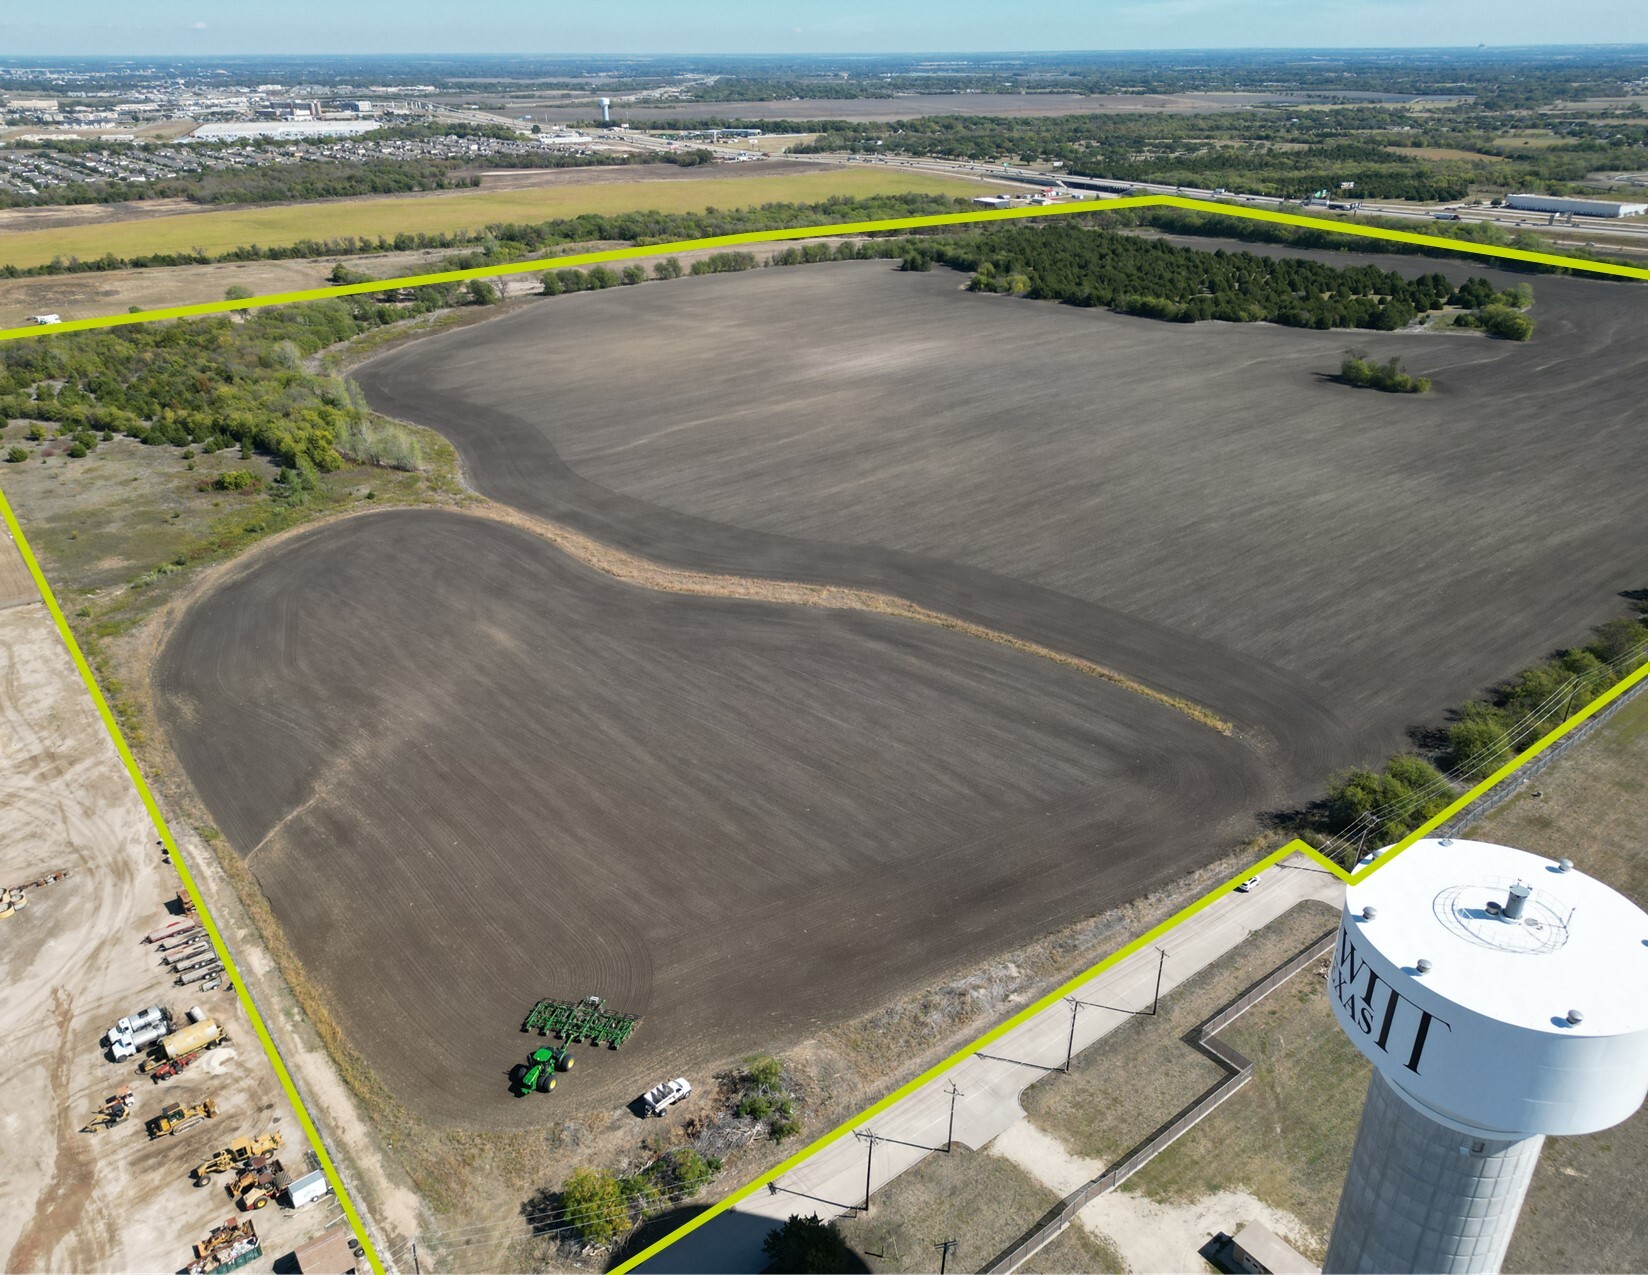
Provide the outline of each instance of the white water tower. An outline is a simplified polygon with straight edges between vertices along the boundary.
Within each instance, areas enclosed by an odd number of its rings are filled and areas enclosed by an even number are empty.
[[[1545,1137],[1608,1129],[1636,1112],[1647,1093],[1647,1000],[1650,996],[1650,924],[1643,909],[1569,864],[1482,841],[1421,840],[1347,891],[1329,989],[1337,1021],[1375,1067],[1324,1265],[1324,1272],[1487,1272],[1500,1270]]]
[[[606,97],[601,97],[597,99],[600,110],[601,123],[603,127],[608,127],[611,123],[611,99]]]

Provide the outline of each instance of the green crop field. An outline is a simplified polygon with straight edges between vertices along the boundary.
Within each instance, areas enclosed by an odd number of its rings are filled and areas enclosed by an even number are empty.
[[[646,180],[555,185],[510,190],[344,200],[284,206],[261,206],[0,234],[0,264],[23,268],[75,257],[92,260],[109,252],[120,258],[197,250],[213,255],[248,243],[274,247],[299,241],[477,229],[496,222],[540,222],[586,214],[611,214],[639,210],[686,212],[712,207],[742,207],[774,202],[816,202],[834,195],[864,196],[895,193],[978,194],[978,183],[929,175],[865,169],[675,180]]]

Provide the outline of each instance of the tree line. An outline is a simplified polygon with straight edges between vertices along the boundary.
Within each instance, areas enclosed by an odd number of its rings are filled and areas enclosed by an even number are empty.
[[[1495,687],[1487,697],[1471,701],[1457,708],[1438,748],[1426,756],[1413,753],[1395,754],[1378,770],[1357,767],[1336,777],[1327,798],[1301,817],[1302,832],[1338,837],[1368,829],[1364,840],[1374,847],[1394,843],[1442,811],[1464,790],[1494,773],[1567,717],[1610,688],[1645,652],[1644,619],[1622,616],[1598,627],[1590,643],[1559,652]]]
[[[994,229],[975,235],[911,240],[910,255],[972,272],[970,289],[1058,301],[1079,306],[1104,306],[1125,313],[1173,321],[1271,322],[1293,327],[1398,330],[1423,314],[1449,306],[1469,305],[1474,297],[1499,294],[1484,280],[1470,280],[1459,288],[1438,271],[1411,279],[1367,264],[1339,267],[1297,257],[1272,258],[1241,251],[1194,249],[1166,241],[1064,224]]]
[[[412,315],[484,299],[457,285],[432,285],[404,304],[391,304],[363,296],[257,310],[238,323],[227,316],[70,333],[6,343],[0,350],[0,420],[29,419],[34,442],[47,438],[47,422],[70,441],[69,455],[84,455],[119,432],[146,444],[197,447],[210,452],[237,445],[245,456],[263,452],[280,467],[275,495],[291,503],[313,488],[316,475],[339,468],[346,458],[396,468],[417,469],[421,460],[410,440],[374,421],[358,388],[337,378],[306,372],[302,360],[326,347]]]

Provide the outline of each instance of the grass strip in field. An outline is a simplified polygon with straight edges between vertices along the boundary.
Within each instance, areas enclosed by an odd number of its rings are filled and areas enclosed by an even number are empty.
[[[1174,196],[1157,195],[1117,199],[1100,206],[1088,201],[1070,204],[938,214],[862,222],[773,229],[576,254],[297,291],[62,322],[43,329],[39,326],[0,329],[0,340],[13,340],[59,333],[213,314],[414,287],[544,271],[547,267],[573,268],[613,261],[657,257],[697,250],[836,235],[863,234],[1053,216],[1091,215],[1117,209],[1167,206],[1314,229],[1347,236],[1369,238],[1625,278],[1650,280],[1650,269],[1370,226],[1352,224]]]
[[[1233,733],[1233,725],[1208,709],[1182,697],[1159,691],[1102,665],[919,605],[899,597],[870,590],[692,571],[669,567],[603,543],[563,525],[496,504],[472,512],[534,533],[586,565],[623,582],[658,591],[718,598],[751,600],[827,609],[864,611],[926,624],[1024,653],[1114,685],[1165,706],[1225,735]]]
[[[0,517],[13,538],[60,635],[163,844],[176,868],[219,960],[276,1075],[288,1097],[343,1212],[375,1275],[385,1275],[384,1267],[341,1176],[284,1061],[193,876],[138,765],[10,505],[0,491]]]

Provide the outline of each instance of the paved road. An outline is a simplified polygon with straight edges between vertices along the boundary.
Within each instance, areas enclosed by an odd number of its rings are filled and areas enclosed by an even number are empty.
[[[950,1084],[963,1091],[956,1104],[955,1141],[978,1150],[1025,1117],[1019,1094],[1048,1072],[1063,1067],[1073,1035],[1073,1010],[1063,1001],[1047,1009],[867,1123],[865,1129],[880,1140],[868,1151],[873,1192],[945,1144],[951,1107]],[[1151,1007],[1161,961],[1163,992],[1168,992],[1301,901],[1316,899],[1339,908],[1345,885],[1323,870],[1297,856],[1267,871],[1253,892],[1228,894],[1148,948],[1093,977],[1078,990],[1074,1045],[1080,1051],[1105,1036],[1133,1014]],[[766,1265],[760,1243],[771,1228],[794,1213],[816,1213],[828,1220],[849,1212],[864,1200],[868,1154],[866,1141],[850,1136],[826,1147],[778,1180],[775,1191],[759,1192],[652,1259],[640,1269],[650,1272],[758,1272]]]

